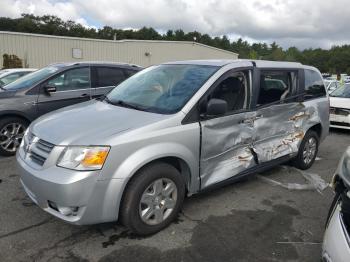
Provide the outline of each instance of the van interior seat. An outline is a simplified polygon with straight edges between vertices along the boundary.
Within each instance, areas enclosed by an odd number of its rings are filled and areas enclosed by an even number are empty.
[[[245,94],[244,86],[241,81],[236,77],[229,77],[220,83],[218,90],[216,95],[214,94],[215,97],[219,99],[225,100],[227,102],[228,110],[229,111],[235,110],[242,109],[244,105],[244,92]]]

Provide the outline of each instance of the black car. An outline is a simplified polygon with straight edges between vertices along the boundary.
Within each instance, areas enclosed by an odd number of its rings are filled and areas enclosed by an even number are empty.
[[[107,93],[118,84],[130,76],[141,70],[141,67],[129,64],[113,63],[83,62],[79,63],[59,63],[50,65],[5,86],[0,89],[0,155],[7,156],[14,155],[21,142],[24,132],[31,121],[44,114],[63,107],[82,102],[99,97]]]

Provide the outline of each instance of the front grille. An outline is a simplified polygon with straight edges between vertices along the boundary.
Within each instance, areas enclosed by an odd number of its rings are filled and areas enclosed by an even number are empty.
[[[337,115],[347,116],[350,115],[350,109],[340,108],[331,107],[330,110],[331,113]]]
[[[33,134],[29,132],[24,138],[24,142],[23,147],[25,151],[26,156],[34,163],[39,166],[43,166],[45,162],[55,145],[46,141],[43,140],[37,137]]]

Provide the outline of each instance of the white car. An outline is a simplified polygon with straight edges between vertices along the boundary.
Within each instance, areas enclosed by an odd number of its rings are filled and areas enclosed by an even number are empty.
[[[8,69],[0,70],[0,88],[14,81],[23,76],[32,72],[36,71],[38,69],[28,68],[18,68],[14,69]]]
[[[345,84],[345,85],[337,89],[330,94],[330,119],[331,125],[329,126],[336,128],[349,129],[350,131],[350,84]]]
[[[339,81],[335,80],[325,79],[327,80],[324,80],[325,85],[326,89],[328,92],[329,93],[330,93],[336,89],[340,87],[340,85]]]
[[[328,214],[326,225],[326,229],[324,237],[322,256],[322,261],[329,262],[346,262],[350,261],[350,147],[349,147],[342,158],[332,181],[332,186],[336,193]]]

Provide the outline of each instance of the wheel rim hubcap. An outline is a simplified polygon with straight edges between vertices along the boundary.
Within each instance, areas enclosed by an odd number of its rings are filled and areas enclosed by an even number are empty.
[[[154,181],[150,184],[142,194],[139,206],[139,213],[141,218],[143,222],[149,225],[157,225],[161,223],[170,216],[174,209],[176,205],[177,199],[177,188],[175,184],[172,180],[166,178],[162,178]]]
[[[316,154],[317,144],[317,142],[315,138],[311,137],[306,142],[303,151],[303,159],[305,164],[310,164],[314,158]]]
[[[6,151],[11,153],[15,152],[20,145],[24,134],[26,129],[25,126],[19,123],[10,123],[3,127],[0,131],[0,145],[2,149]]]

